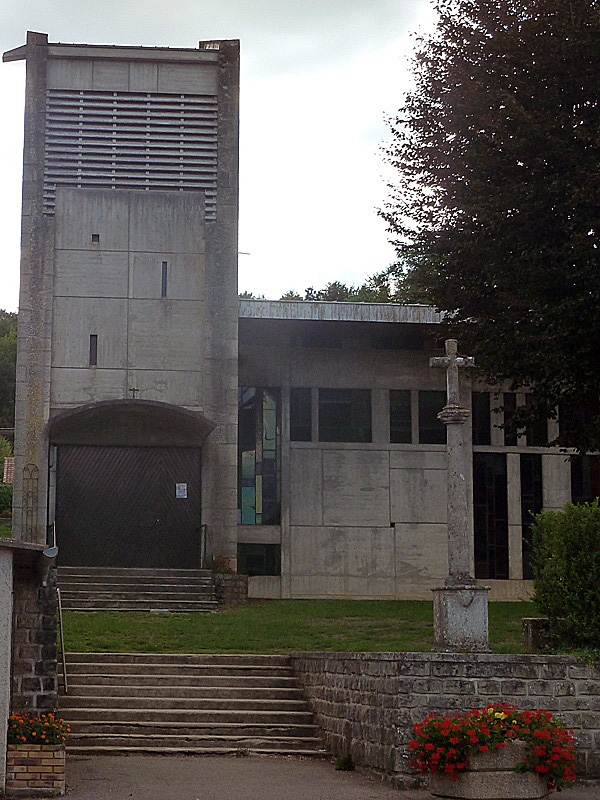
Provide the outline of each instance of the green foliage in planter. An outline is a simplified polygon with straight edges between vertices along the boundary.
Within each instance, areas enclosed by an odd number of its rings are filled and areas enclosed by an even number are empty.
[[[55,717],[52,712],[38,717],[16,714],[8,718],[7,744],[47,744],[51,745],[64,744],[69,736],[70,728],[63,720]]]
[[[0,513],[6,510],[10,510],[12,507],[12,497],[13,493],[12,489],[12,485],[8,484],[0,483]]]
[[[563,511],[546,511],[536,516],[532,529],[535,562],[534,573],[534,599],[537,606],[550,620],[552,633],[560,644],[572,647],[600,648],[600,594],[597,589],[600,584],[600,509],[597,501],[578,505],[567,503]]]

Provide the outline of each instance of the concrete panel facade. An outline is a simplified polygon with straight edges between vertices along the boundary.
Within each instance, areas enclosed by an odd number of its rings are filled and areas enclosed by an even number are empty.
[[[215,425],[203,448],[202,523],[207,526],[213,549],[236,566],[237,328],[237,278],[239,47],[238,41],[201,42],[196,50],[50,44],[46,35],[29,33],[26,46],[6,54],[7,60],[26,59],[27,67],[19,350],[17,372],[16,459],[14,535],[31,541],[46,542],[48,520],[53,519],[52,496],[48,497],[48,425],[53,415],[91,403],[129,399],[152,400],[200,412]],[[169,114],[180,114],[184,123],[188,108],[208,121],[206,137],[193,133],[175,163],[169,153]],[[122,105],[115,107],[114,148],[103,148],[101,107],[112,99]],[[131,146],[130,136],[141,136],[150,160],[145,166],[121,153],[115,162],[113,152]],[[64,143],[73,125],[88,125],[77,151]],[[197,148],[208,154],[204,172],[198,171]],[[138,93],[149,95],[148,109],[139,111]],[[124,137],[120,112],[133,132]],[[69,122],[59,126],[54,120],[65,117]]]
[[[250,596],[315,597],[386,597],[431,599],[431,589],[444,581],[448,570],[447,551],[446,446],[421,441],[419,410],[422,391],[445,391],[445,374],[429,367],[429,357],[435,353],[434,337],[429,337],[438,320],[427,316],[431,309],[371,306],[367,304],[240,301],[239,385],[280,388],[282,460],[280,537],[260,538],[260,526],[240,526],[239,543],[278,543],[281,548],[281,576],[249,576]],[[559,507],[570,497],[569,465],[555,449],[528,448],[522,436],[517,447],[505,447],[496,415],[491,414],[489,446],[472,445],[471,426],[466,426],[465,438],[470,451],[506,455],[509,514],[507,519],[508,573],[505,579],[481,578],[481,582],[492,587],[492,599],[519,599],[529,596],[532,582],[523,580],[520,453],[540,452],[542,457],[544,502],[546,508]],[[319,388],[371,390],[371,431],[370,442],[319,442]],[[311,441],[290,441],[290,389],[310,389]],[[405,390],[410,398],[410,442],[394,443],[390,436],[390,396],[392,390]],[[471,408],[471,385],[466,379],[461,391],[461,404]],[[490,408],[498,406],[500,394],[478,384],[477,391],[490,391]],[[473,506],[472,467],[466,476],[470,510]],[[473,548],[475,531],[472,515],[466,522]],[[279,578],[280,595],[272,589]]]

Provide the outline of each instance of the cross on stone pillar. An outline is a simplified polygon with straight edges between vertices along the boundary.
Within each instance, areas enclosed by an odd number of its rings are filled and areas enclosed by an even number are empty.
[[[137,394],[138,394],[140,390],[137,388],[133,387],[128,390],[131,394],[132,395],[132,399],[137,399]]]
[[[445,367],[447,380],[447,404],[437,417],[447,426],[447,502],[448,558],[449,572],[445,585],[462,585],[475,582],[470,573],[470,545],[468,531],[467,484],[468,466],[467,450],[464,439],[464,426],[470,416],[470,411],[460,406],[459,368],[474,367],[474,359],[457,356],[457,340],[450,339],[445,342],[445,356],[430,358],[430,367]]]
[[[468,480],[472,467],[471,451],[465,443],[464,427],[471,415],[469,410],[460,405],[460,370],[474,366],[474,358],[458,356],[457,340],[450,339],[445,342],[445,356],[430,358],[430,367],[446,368],[447,390],[447,403],[437,417],[446,425],[447,435],[447,526],[448,574],[442,587],[434,589],[434,619],[435,649],[448,650],[488,650],[487,587],[477,586],[471,573],[470,564],[471,543],[469,533]]]

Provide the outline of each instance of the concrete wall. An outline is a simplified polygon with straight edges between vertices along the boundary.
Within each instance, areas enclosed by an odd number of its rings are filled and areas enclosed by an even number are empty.
[[[418,444],[418,390],[445,390],[445,372],[430,368],[428,350],[370,349],[371,326],[347,326],[348,319],[340,318],[342,347],[300,347],[291,309],[287,324],[265,320],[263,336],[258,325],[240,330],[240,385],[282,387],[282,519],[280,527],[264,530],[242,525],[238,530],[238,541],[281,543],[282,577],[249,577],[250,597],[362,597],[431,599],[431,589],[443,581],[447,573],[446,508],[446,445]],[[492,445],[472,448],[480,452],[502,452],[507,454],[509,509],[509,580],[480,581],[492,587],[491,599],[524,599],[530,594],[531,582],[522,580],[520,452],[542,453],[545,507],[561,507],[570,496],[569,464],[557,450],[526,447],[522,436],[518,447],[504,447],[502,434],[495,426],[502,418],[492,415]],[[372,442],[363,444],[318,442],[318,388],[370,388],[372,400]],[[289,442],[289,387],[312,387],[313,431],[312,442]],[[413,444],[391,444],[389,438],[389,389],[411,390]],[[464,380],[462,405],[471,408],[471,387],[468,377]],[[467,477],[469,497],[473,497],[471,469]],[[467,425],[464,432],[471,448],[471,425]],[[473,519],[469,520],[470,534],[473,538]],[[274,327],[269,341],[267,324]],[[500,405],[499,397],[492,397],[492,404]]]
[[[170,403],[201,413],[216,425],[203,449],[203,523],[207,525],[212,548],[235,566],[236,544],[238,134],[239,104],[239,42],[226,40],[190,50],[49,44],[45,34],[28,34],[27,47],[11,51],[10,59],[27,58],[22,235],[22,252],[16,406],[14,536],[45,543],[48,519],[48,422],[52,414],[87,403],[133,397]],[[71,120],[78,93],[116,93],[135,115],[140,91],[150,98],[186,95],[186,103],[203,105],[208,134],[194,133],[193,147],[206,150],[207,167],[199,180],[206,191],[178,191],[187,182],[181,178],[175,191],[161,191],[161,172],[148,172],[149,187],[139,183],[139,150],[134,152],[130,187],[126,172],[114,170],[113,182],[95,166],[94,156],[82,154],[81,185],[74,186],[71,159],[74,155],[54,117],[61,114]],[[161,135],[161,104],[157,103],[152,125],[136,127],[143,143]],[[94,117],[93,102],[110,103],[111,95],[87,95],[86,124]],[[89,351],[90,335],[98,335],[98,365],[90,366]],[[167,297],[161,297],[161,262],[168,262]],[[121,126],[116,134],[125,149],[130,146]],[[176,175],[178,167],[169,158],[163,167]],[[72,171],[62,186],[61,169]],[[46,127],[46,107],[51,123]]]
[[[495,702],[508,702],[522,709],[549,709],[562,722],[573,729],[578,742],[577,765],[578,778],[600,779],[600,672],[570,657],[523,655],[396,653],[300,653],[292,655],[292,663],[322,730],[327,748],[335,755],[350,753],[356,764],[372,770],[399,787],[415,786],[421,780],[408,769],[408,742],[413,736],[413,726],[431,712],[440,714],[461,712]]]

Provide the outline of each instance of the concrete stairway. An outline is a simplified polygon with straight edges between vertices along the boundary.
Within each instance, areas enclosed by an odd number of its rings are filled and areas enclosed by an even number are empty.
[[[61,566],[58,570],[58,581],[63,609],[77,611],[104,611],[108,610],[137,611],[206,612],[217,609],[210,571],[205,570],[149,569],[134,568],[68,567]]]
[[[325,755],[312,715],[285,656],[245,655],[80,654],[67,653],[68,694],[59,696],[60,713],[72,727],[67,751],[79,754],[123,752],[221,754],[241,752],[311,756]]]

